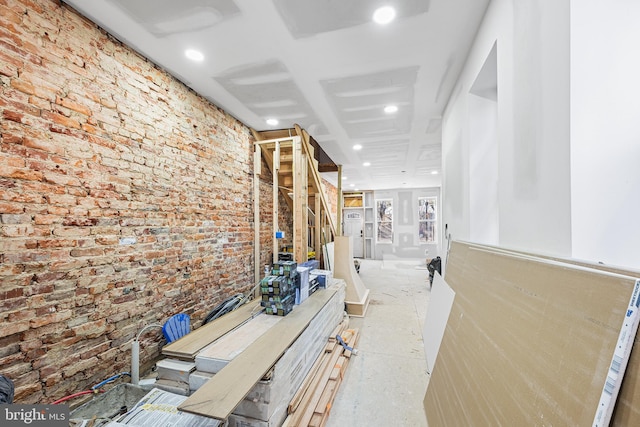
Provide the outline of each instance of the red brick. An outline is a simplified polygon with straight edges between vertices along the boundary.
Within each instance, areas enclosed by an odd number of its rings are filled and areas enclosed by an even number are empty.
[[[6,300],[20,297],[24,295],[24,289],[22,288],[12,288],[14,289],[0,291],[0,299],[2,300]]]
[[[92,112],[89,108],[83,105],[68,98],[57,97],[56,103],[61,105],[71,110],[82,114],[86,116],[91,116]]]
[[[24,116],[24,114],[13,111],[5,110],[3,112],[3,118],[6,120],[22,123]]]
[[[68,319],[72,316],[72,312],[68,309],[67,311],[51,313],[49,314],[40,316],[35,319],[30,319],[30,327],[35,329],[44,326],[54,323],[58,323]]]
[[[71,377],[79,372],[89,369],[93,367],[97,364],[98,360],[96,357],[91,357],[91,358],[79,361],[63,369],[63,374],[65,378]]]
[[[23,180],[27,180],[40,181],[44,178],[42,172],[25,169],[10,167],[2,167],[0,171],[0,176],[16,179]]]
[[[25,321],[13,322],[8,324],[4,324],[2,328],[0,328],[0,338],[8,336],[22,332],[28,330],[30,327],[30,320],[23,320]]]
[[[12,203],[0,201],[0,212],[16,214],[23,213],[24,211],[24,206],[18,203]]]
[[[104,255],[104,249],[97,247],[89,247],[91,248],[73,249],[71,250],[70,255],[73,257],[98,257]]]
[[[35,93],[35,89],[32,83],[25,81],[17,79],[13,79],[11,82],[11,87],[16,89],[27,94],[33,95]]]
[[[22,144],[26,147],[33,148],[44,151],[48,153],[53,153],[59,155],[64,155],[65,153],[63,148],[55,144],[48,140],[31,138],[25,138]]]
[[[67,128],[80,129],[80,123],[76,120],[72,118],[66,117],[64,115],[57,113],[45,111],[42,111],[41,115],[45,119],[50,121],[54,124],[63,126]],[[58,131],[58,133],[64,133],[67,131]]]

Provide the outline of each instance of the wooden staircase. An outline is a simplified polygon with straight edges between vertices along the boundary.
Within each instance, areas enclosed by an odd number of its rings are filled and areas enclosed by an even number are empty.
[[[318,159],[322,150],[317,143],[306,131],[296,125],[291,129],[258,132],[251,130],[255,138],[254,151],[254,217],[256,226],[255,233],[255,259],[259,259],[260,248],[259,229],[259,177],[263,158],[271,173],[273,182],[273,257],[275,262],[278,258],[279,248],[275,234],[278,229],[278,197],[283,197],[293,213],[293,252],[294,260],[300,263],[308,260],[308,247],[312,247],[316,254],[316,259],[321,260],[322,254],[322,246],[326,243],[331,242],[336,234],[336,225],[330,213],[330,207],[320,172],[335,171],[340,170],[332,161],[320,163]],[[261,276],[260,266],[256,262],[256,280]]]

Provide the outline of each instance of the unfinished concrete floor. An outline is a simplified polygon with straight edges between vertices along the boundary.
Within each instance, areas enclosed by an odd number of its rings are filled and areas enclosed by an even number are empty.
[[[358,355],[352,358],[331,410],[326,427],[390,426],[408,426],[415,427],[428,426],[423,409],[423,401],[428,381],[428,377],[422,334],[430,294],[427,269],[417,269],[424,261],[414,260],[401,260],[387,261],[361,260],[360,276],[370,293],[371,302],[364,318],[350,318],[350,327],[359,327],[361,335],[357,346]]]

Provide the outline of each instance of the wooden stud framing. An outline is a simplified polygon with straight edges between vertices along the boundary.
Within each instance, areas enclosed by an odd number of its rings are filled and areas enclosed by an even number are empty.
[[[308,206],[307,183],[306,157],[302,150],[302,144],[300,140],[296,140],[293,145],[293,164],[294,210],[293,214],[294,218],[294,229],[293,233],[294,249],[294,259],[299,263],[306,262],[308,258],[308,215],[307,210]]]
[[[318,162],[314,157],[315,143],[307,132],[296,125],[294,129],[260,132],[252,131],[256,141],[256,152],[262,157],[254,160],[259,164],[263,158],[272,172],[273,190],[273,261],[278,259],[279,249],[275,234],[278,229],[278,199],[281,194],[293,213],[294,224],[292,237],[294,258],[297,262],[305,262],[308,258],[308,246],[315,246],[316,258],[321,259],[323,244],[332,241],[332,236],[336,235],[334,222],[328,211],[328,205],[318,167]],[[255,257],[259,260],[259,228],[256,226],[256,241]],[[315,217],[313,226],[309,227],[309,210]],[[260,265],[256,262],[256,280],[261,275]],[[259,211],[258,198],[253,207]],[[256,212],[254,218],[259,223],[259,212]],[[314,200],[310,203],[309,194],[314,194]],[[255,179],[258,180],[258,174],[254,173]]]
[[[321,261],[322,259],[322,247],[321,242],[322,224],[325,212],[322,209],[320,194],[316,193],[314,198],[315,204],[315,220],[314,227],[315,225],[314,242],[314,248],[316,256],[316,260]]]
[[[261,147],[256,144],[254,154],[254,172],[253,177],[254,207],[254,282],[258,282],[261,276],[260,249],[260,190],[260,183],[259,176],[261,173],[261,161],[262,157],[261,152]]]
[[[278,203],[279,185],[280,155],[280,142],[275,142],[275,147],[273,155],[273,164],[272,171],[273,187],[272,191],[273,203],[272,210],[273,208],[273,215],[272,220],[273,222],[272,239],[273,244],[272,249],[273,252],[272,257],[273,262],[278,261],[279,247],[278,241],[275,236],[277,231],[279,231],[278,217],[279,215]]]
[[[341,237],[342,233],[342,208],[343,204],[342,185],[342,166],[338,164],[338,175],[337,184],[338,186],[337,191],[338,195],[337,208],[337,216],[336,235]]]

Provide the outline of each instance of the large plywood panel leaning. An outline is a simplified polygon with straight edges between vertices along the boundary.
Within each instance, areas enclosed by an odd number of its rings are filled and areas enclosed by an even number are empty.
[[[424,401],[425,410],[430,427],[469,425],[608,425],[637,328],[638,294],[640,284],[637,278],[564,262],[454,242],[449,253],[445,279],[456,294]]]
[[[610,423],[610,427],[640,426],[640,343],[640,326],[636,332],[634,342],[624,375],[623,379],[614,408]],[[562,258],[555,256],[537,254],[533,254],[516,250],[476,244],[466,243],[468,246],[504,253],[515,253],[526,256],[539,257],[555,261],[562,262],[628,276],[636,278],[640,277],[640,270],[636,270],[598,263],[590,262],[582,260]]]

